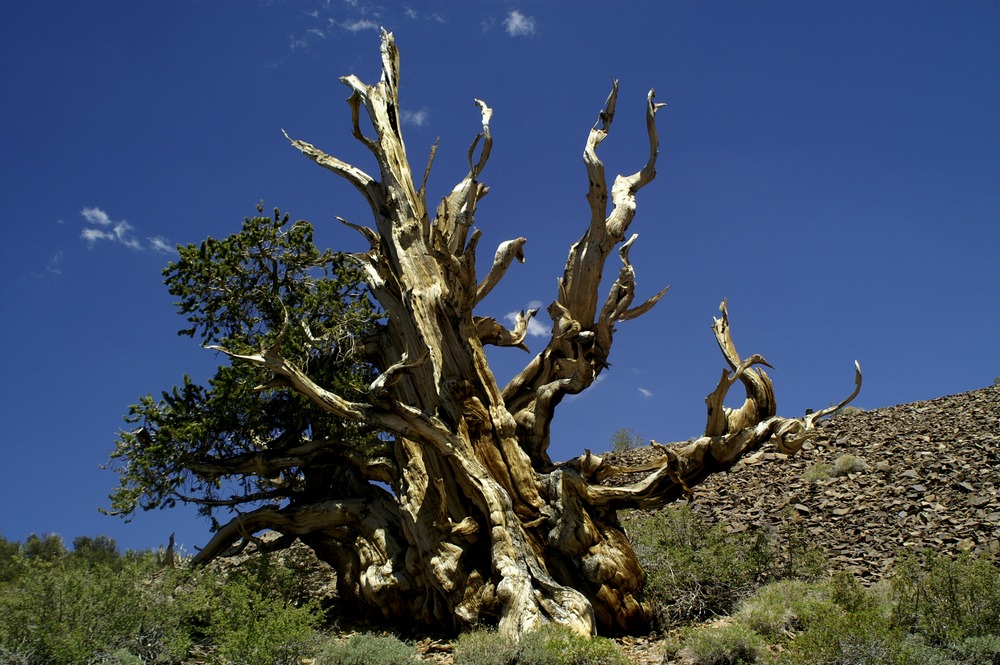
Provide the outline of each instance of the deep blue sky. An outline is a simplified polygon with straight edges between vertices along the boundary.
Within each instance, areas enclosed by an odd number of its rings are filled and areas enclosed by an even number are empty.
[[[641,192],[633,230],[641,235],[632,253],[642,299],[670,283],[671,291],[648,316],[620,326],[609,372],[588,392],[565,403],[554,425],[554,458],[607,448],[613,431],[626,426],[662,442],[692,437],[703,427],[705,397],[724,367],[708,327],[721,299],[728,296],[735,339],[742,354],[761,353],[772,363],[780,413],[791,416],[838,401],[853,388],[853,359],[859,359],[866,375],[858,406],[872,408],[981,388],[1000,375],[1000,2],[734,2],[448,1],[375,4],[366,0],[314,2],[0,2],[0,211],[4,220],[0,267],[5,378],[0,384],[0,534],[22,541],[30,532],[112,536],[124,547],[154,547],[174,531],[189,550],[207,540],[207,525],[183,510],[139,515],[131,524],[97,514],[117,477],[102,469],[129,403],[172,386],[186,372],[205,380],[219,359],[174,332],[183,326],[160,280],[174,245],[231,234],[259,200],[315,222],[321,243],[348,250],[364,249],[361,240],[332,221],[335,214],[365,224],[365,209],[352,187],[310,163],[286,143],[281,129],[369,170],[372,166],[350,132],[344,73],[373,83],[379,75],[378,25],[394,30],[402,59],[401,95],[408,152],[418,174],[436,137],[442,139],[428,189],[434,199],[446,193],[465,173],[467,148],[480,127],[474,97],[493,106],[494,151],[483,180],[492,187],[478,214],[484,265],[500,241],[525,235],[527,258],[482,305],[479,313],[501,317],[534,301],[551,302],[568,246],[581,235],[588,217],[582,149],[615,76],[622,83],[615,126],[600,151],[610,174],[636,171],[646,158],[643,105],[649,87],[669,106],[658,115],[662,146],[658,179]],[[529,355],[509,349],[493,356],[503,381],[527,361]]]

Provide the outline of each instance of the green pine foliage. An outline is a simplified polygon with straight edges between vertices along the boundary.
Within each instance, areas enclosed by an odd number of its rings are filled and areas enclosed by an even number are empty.
[[[107,467],[118,473],[120,485],[112,491],[110,513],[128,518],[139,510],[171,507],[178,502],[198,504],[201,513],[213,519],[217,511],[293,502],[308,491],[310,470],[269,462],[285,454],[311,462],[321,453],[314,441],[337,440],[345,454],[377,455],[383,446],[373,432],[331,417],[305,398],[272,384],[270,372],[251,363],[222,364],[205,386],[188,376],[159,396],[147,395],[131,406]],[[222,240],[212,239],[179,248],[179,258],[164,269],[165,284],[189,326],[178,333],[235,353],[258,353],[271,348],[308,370],[314,380],[347,398],[358,398],[374,378],[374,368],[364,359],[364,341],[377,330],[378,313],[363,284],[361,270],[344,255],[317,249],[310,223],[291,220],[287,214],[264,215],[260,204],[256,216],[246,218],[240,231]],[[350,486],[351,477],[312,481],[312,491],[321,484]]]

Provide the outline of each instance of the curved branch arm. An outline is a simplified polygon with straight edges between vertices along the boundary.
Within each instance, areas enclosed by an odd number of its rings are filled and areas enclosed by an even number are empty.
[[[751,369],[754,365],[770,366],[763,357],[755,354],[745,363],[741,359],[733,341],[728,317],[727,300],[723,299],[719,307],[721,317],[713,319],[713,331],[718,345],[727,363],[735,374],[729,379],[724,373],[716,390],[706,398],[708,413],[708,420],[705,432],[705,436],[715,436],[739,431],[776,415],[776,402],[771,380],[763,370]],[[737,379],[743,383],[746,391],[746,400],[739,409],[728,409],[721,405],[729,388]]]
[[[284,470],[335,462],[351,467],[360,473],[362,477],[391,485],[395,480],[394,466],[386,450],[359,452],[346,446],[343,441],[332,439],[317,439],[277,451],[249,452],[222,459],[200,458],[187,463],[187,468],[199,477],[209,481],[232,475],[254,475],[264,478],[275,478]]]
[[[509,330],[493,318],[487,317],[474,317],[478,336],[482,344],[506,347],[516,347],[526,351],[530,351],[524,343],[527,333],[529,320],[538,312],[535,308],[526,312],[522,310],[517,314],[514,330]]]
[[[376,205],[375,189],[377,185],[375,179],[360,169],[329,155],[307,142],[292,138],[282,129],[283,134],[293,146],[318,165],[345,179],[359,191],[374,210]]]
[[[322,529],[329,529],[339,526],[349,526],[360,521],[368,503],[368,499],[350,499],[352,500],[329,501],[298,507],[291,507],[280,509],[273,506],[266,506],[238,516],[220,528],[191,561],[192,566],[203,565],[223,554],[234,542],[251,537],[263,530],[270,529],[286,534],[294,534],[299,535]]]
[[[443,198],[437,208],[436,215],[432,228],[441,238],[440,245],[456,256],[468,252],[474,249],[466,246],[469,231],[473,224],[477,203],[488,193],[489,188],[479,183],[478,179],[488,160],[492,147],[492,137],[489,126],[492,116],[492,109],[481,100],[474,100],[481,112],[483,131],[476,136],[468,150],[469,172],[453,189],[449,195]],[[475,152],[481,141],[482,145],[478,160],[475,159]]]
[[[481,302],[502,279],[510,265],[516,259],[520,264],[525,262],[523,247],[526,242],[526,238],[521,237],[501,243],[497,248],[492,266],[488,274],[477,286],[474,300],[474,304]]]
[[[704,436],[684,444],[665,446],[652,442],[658,454],[645,464],[633,466],[617,466],[609,464],[602,458],[588,453],[561,466],[588,481],[598,481],[621,474],[651,471],[649,475],[635,483],[625,486],[590,486],[584,481],[577,490],[586,502],[595,507],[620,509],[660,507],[683,496],[690,496],[692,488],[714,473],[729,468],[744,455],[772,440],[779,452],[788,455],[796,454],[804,443],[816,436],[815,424],[821,418],[831,415],[851,402],[860,391],[862,380],[860,365],[856,362],[855,391],[838,405],[798,418],[786,418],[775,416],[739,430],[716,436]],[[755,360],[751,357],[736,370],[743,371]]]
[[[805,416],[804,420],[807,425],[811,427],[813,423],[825,417],[832,415],[846,406],[855,399],[860,392],[862,385],[862,373],[859,362],[855,359],[855,389],[848,397],[835,406],[828,407]]]
[[[334,393],[323,388],[317,384],[297,366],[286,358],[274,347],[264,350],[259,354],[245,355],[232,352],[221,346],[210,345],[205,347],[223,353],[231,358],[248,361],[268,368],[281,378],[286,380],[288,386],[309,397],[323,409],[337,416],[357,422],[363,422],[370,414],[369,406],[347,400]]]
[[[372,383],[369,388],[369,397],[374,402],[384,400],[388,393],[388,388],[398,382],[405,374],[427,362],[430,357],[430,349],[426,347],[416,359],[410,360],[408,351],[404,352],[401,359],[382,372]]]

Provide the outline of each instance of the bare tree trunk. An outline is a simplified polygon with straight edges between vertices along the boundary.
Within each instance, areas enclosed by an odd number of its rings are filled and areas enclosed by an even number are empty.
[[[241,537],[268,528],[301,538],[337,569],[340,594],[386,617],[458,627],[494,621],[506,635],[515,635],[545,622],[557,622],[585,634],[643,630],[649,617],[642,595],[644,573],[618,521],[619,508],[661,506],[680,497],[709,474],[729,467],[743,454],[774,438],[783,452],[794,453],[809,436],[818,414],[801,419],[777,418],[770,378],[754,366],[766,364],[758,355],[741,361],[731,340],[725,302],[714,330],[729,368],[708,400],[706,435],[681,447],[660,447],[657,461],[640,469],[615,468],[591,453],[555,466],[548,456],[550,423],[561,398],[584,391],[606,369],[616,325],[642,315],[666,293],[666,288],[636,306],[634,270],[628,256],[636,237],[626,235],[636,210],[636,193],[655,178],[658,147],[653,90],[646,99],[648,157],[636,174],[616,177],[609,190],[597,149],[612,127],[618,91],[616,82],[584,148],[591,219],[582,237],[570,249],[556,297],[547,308],[553,329],[548,343],[505,388],[498,386],[486,360],[484,344],[524,347],[527,322],[536,312],[522,313],[513,330],[473,311],[515,260],[523,261],[524,237],[502,243],[483,279],[477,278],[476,253],[480,232],[472,228],[477,205],[488,189],[479,180],[491,151],[490,107],[477,99],[483,127],[469,151],[469,172],[429,215],[424,182],[414,183],[402,138],[398,96],[399,56],[391,34],[382,33],[382,81],[368,86],[352,75],[341,79],[351,90],[353,135],[372,152],[380,169],[376,178],[298,139],[290,142],[310,159],[351,183],[371,206],[374,229],[345,222],[366,237],[371,249],[357,256],[388,319],[376,352],[381,373],[364,402],[351,402],[322,387],[273,348],[233,358],[270,367],[279,384],[309,397],[332,415],[381,427],[393,440],[388,458],[350,461],[358,484],[354,497],[254,511],[223,527],[198,558],[211,559]],[[618,277],[602,300],[599,291],[606,260],[617,246],[620,264]],[[748,399],[742,408],[729,411],[721,403],[736,380],[745,385]],[[620,471],[648,471],[642,482],[620,487],[599,484]],[[364,111],[376,133],[367,137],[360,128]]]

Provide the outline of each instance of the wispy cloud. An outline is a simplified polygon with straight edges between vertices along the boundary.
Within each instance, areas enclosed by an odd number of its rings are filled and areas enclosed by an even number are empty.
[[[651,398],[653,395],[652,391],[649,390],[641,387],[639,387],[638,390],[641,395],[645,398]]]
[[[421,127],[425,125],[429,117],[429,109],[423,108],[417,111],[401,110],[401,119],[402,123]]]
[[[504,21],[504,26],[508,35],[513,37],[534,35],[536,30],[535,18],[522,14],[519,10],[514,10],[509,13]]]
[[[134,227],[125,220],[113,221],[107,213],[99,208],[85,208],[80,211],[87,223],[93,225],[82,230],[81,237],[92,246],[99,240],[115,242],[137,250],[142,248],[141,243],[132,232]]]
[[[81,209],[81,214],[90,226],[86,226],[81,232],[81,236],[91,248],[99,241],[106,241],[123,245],[134,250],[142,250],[147,249],[134,233],[134,227],[125,220],[114,221],[104,210],[96,207],[86,208]],[[148,239],[150,243],[148,249],[159,252],[168,253],[175,253],[174,249],[166,239],[161,236],[156,236]]]
[[[339,24],[342,28],[350,32],[358,32],[366,30],[375,30],[379,29],[379,24],[369,19],[357,19],[344,21]]]
[[[154,251],[167,254],[172,254],[176,253],[176,248],[168,240],[161,236],[155,236],[148,239],[150,244],[150,248]]]
[[[418,12],[414,9],[408,6],[404,6],[404,11],[407,18],[414,20],[418,18]]]
[[[53,274],[62,274],[61,265],[63,257],[63,252],[61,249],[47,261],[45,267],[46,271]]]

